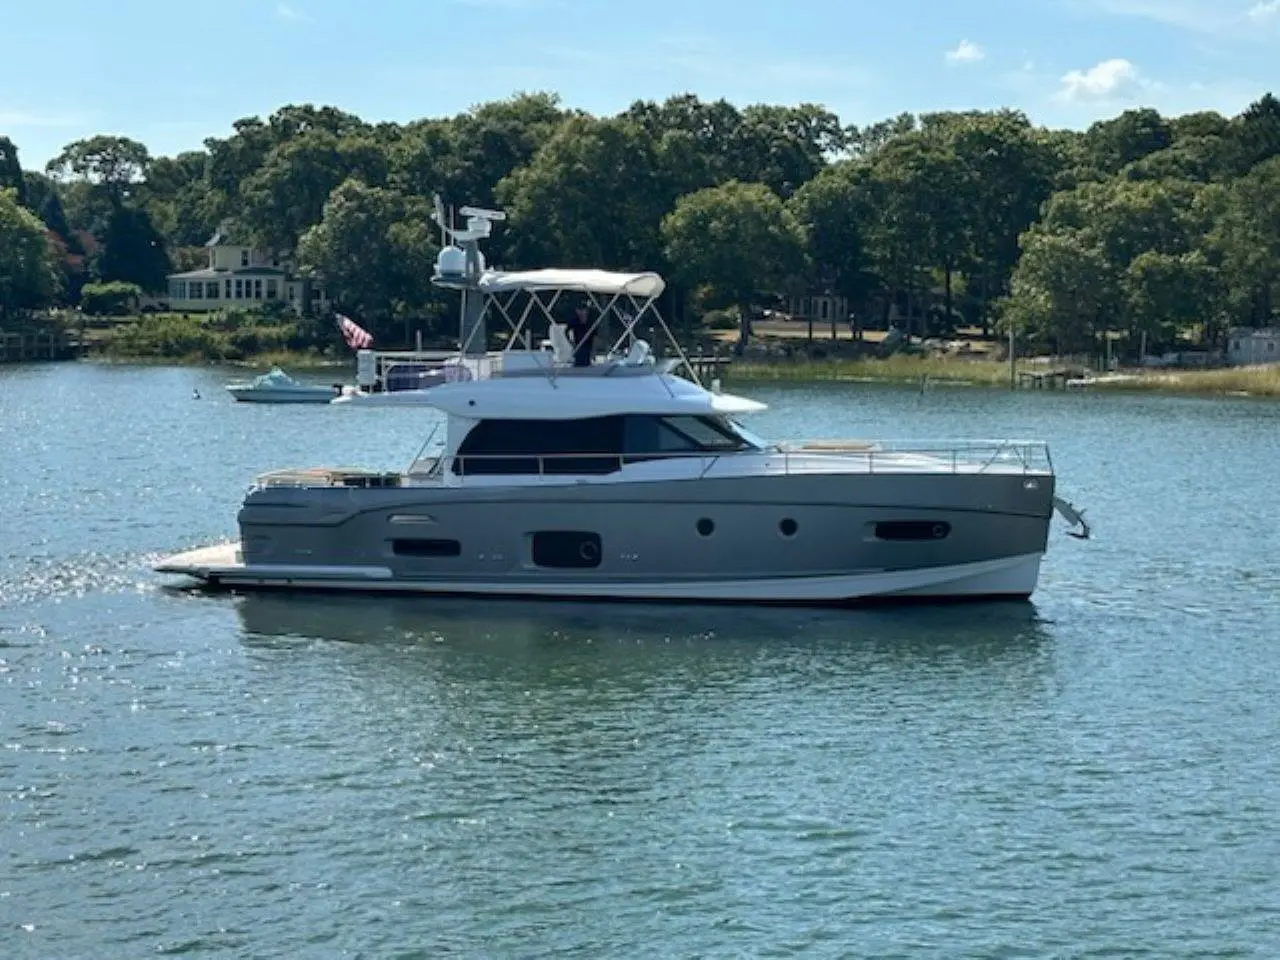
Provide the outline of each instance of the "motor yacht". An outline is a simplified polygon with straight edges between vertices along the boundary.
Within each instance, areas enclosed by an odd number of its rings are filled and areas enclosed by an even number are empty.
[[[286,469],[261,475],[248,491],[238,515],[239,540],[168,557],[155,569],[196,578],[212,586],[597,599],[827,603],[876,598],[1027,598],[1035,590],[1056,504],[1087,535],[1083,518],[1055,496],[1055,473],[1045,442],[1000,440],[899,443],[879,441],[780,443],[758,437],[742,422],[764,404],[700,384],[655,305],[665,286],[658,274],[583,270],[493,271],[467,252],[470,269],[437,271],[436,282],[464,290],[464,329],[474,330],[490,311],[506,316],[513,330],[506,351],[465,356],[472,376],[418,390],[416,401],[437,411],[442,422],[404,470]],[[599,325],[618,334],[587,357],[567,335],[554,310],[565,297],[591,303]],[[547,330],[544,346],[531,350],[521,333],[539,321]],[[641,334],[643,322],[667,335],[661,358]]]

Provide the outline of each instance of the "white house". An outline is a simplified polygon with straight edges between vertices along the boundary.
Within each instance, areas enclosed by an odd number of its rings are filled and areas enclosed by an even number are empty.
[[[1242,328],[1233,328],[1228,332],[1227,361],[1229,365],[1250,365],[1280,363],[1280,328],[1264,328],[1260,329]]]
[[[327,310],[328,302],[324,292],[291,273],[279,257],[245,244],[234,243],[227,228],[220,228],[205,245],[209,257],[208,266],[202,269],[169,275],[167,292],[170,309],[180,312],[200,312],[232,307],[246,308],[271,302],[284,303],[300,313],[305,298],[309,297],[314,310]]]

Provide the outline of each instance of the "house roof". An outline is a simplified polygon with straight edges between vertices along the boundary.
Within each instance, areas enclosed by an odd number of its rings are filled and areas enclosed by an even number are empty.
[[[168,275],[168,279],[187,280],[216,280],[225,278],[246,277],[278,277],[287,279],[287,273],[283,269],[268,267],[251,267],[232,269],[219,269],[207,268]]]

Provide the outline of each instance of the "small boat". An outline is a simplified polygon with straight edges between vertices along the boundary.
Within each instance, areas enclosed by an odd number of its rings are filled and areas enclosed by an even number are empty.
[[[338,387],[303,383],[291,377],[278,367],[274,367],[267,373],[259,376],[250,381],[227,384],[226,388],[237,401],[265,403],[329,403],[339,394]]]

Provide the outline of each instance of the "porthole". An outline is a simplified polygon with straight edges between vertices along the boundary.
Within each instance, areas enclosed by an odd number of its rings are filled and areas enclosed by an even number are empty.
[[[705,517],[698,520],[696,524],[696,529],[699,535],[703,537],[709,537],[714,533],[715,525],[711,519]]]
[[[798,530],[798,523],[793,519],[788,517],[781,520],[778,525],[779,534],[783,537],[789,539],[795,536]]]

